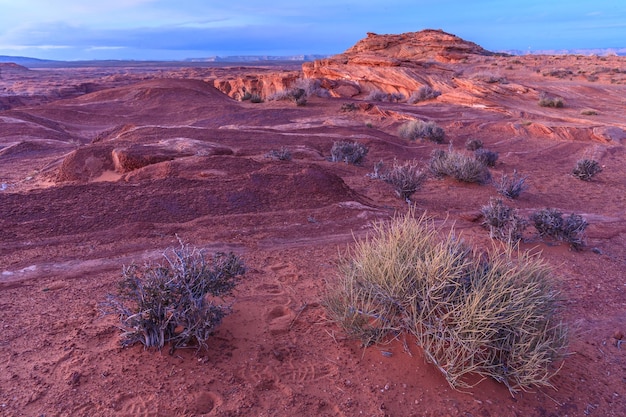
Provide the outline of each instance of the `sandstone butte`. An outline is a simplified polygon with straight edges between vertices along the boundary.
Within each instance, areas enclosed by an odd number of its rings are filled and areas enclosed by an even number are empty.
[[[626,416],[626,346],[622,344],[626,318],[626,154],[626,58],[617,56],[547,55],[510,56],[491,52],[443,31],[428,30],[398,35],[369,35],[342,54],[307,63],[77,63],[34,68],[0,63],[0,413],[4,416],[298,416]],[[398,199],[389,185],[368,175],[378,162],[417,160],[425,164],[434,148],[463,150],[467,139],[479,139],[500,157],[491,171],[493,179],[516,171],[528,176],[529,189],[510,204],[523,216],[547,207],[582,215],[589,224],[584,247],[579,252],[526,230],[521,249],[537,251],[554,269],[564,303],[563,318],[571,327],[569,355],[551,381],[556,389],[539,389],[511,396],[505,386],[486,379],[467,392],[452,391],[439,371],[425,360],[419,348],[407,337],[365,349],[329,321],[321,304],[327,281],[336,278],[338,254],[370,231],[373,223],[407,211],[407,202]],[[209,350],[144,351],[140,345],[121,349],[115,317],[101,315],[100,304],[115,288],[123,265],[157,260],[180,239],[208,251],[235,251],[249,267],[233,298],[233,310],[209,340]],[[487,231],[481,227],[480,208],[496,195],[495,187],[429,178],[410,201],[419,213],[426,212],[446,228],[453,224],[464,239],[482,250],[492,246]],[[445,130],[444,144],[400,139],[397,128],[408,119],[432,120]],[[334,141],[358,141],[370,150],[359,167],[328,160]],[[587,183],[570,175],[575,163],[582,158],[597,160],[604,170]],[[288,100],[271,100],[279,93],[297,86],[309,89],[306,105],[298,106]],[[406,100],[425,85],[441,93],[438,97],[412,104]],[[562,98],[564,108],[541,107],[537,103],[542,96]],[[267,157],[271,150],[289,150],[290,162]],[[240,101],[248,94],[257,94],[263,102]],[[375,95],[395,100],[372,101]]]

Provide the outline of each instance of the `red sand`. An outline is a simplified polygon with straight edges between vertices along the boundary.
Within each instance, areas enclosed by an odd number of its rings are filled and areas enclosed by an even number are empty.
[[[0,414],[8,416],[192,416],[203,415],[228,416],[626,416],[626,347],[612,336],[626,330],[626,184],[625,129],[626,66],[624,58],[561,56],[506,57],[473,55],[459,62],[437,62],[419,73],[444,92],[438,99],[418,104],[376,103],[372,109],[341,112],[342,103],[361,101],[370,87],[398,92],[398,83],[368,84],[356,98],[311,98],[303,108],[288,102],[238,103],[212,86],[251,86],[259,73],[269,80],[280,68],[78,68],[29,71],[13,67],[2,67],[3,110],[0,114],[0,268]],[[571,327],[570,356],[552,382],[557,389],[539,389],[512,397],[504,386],[486,380],[468,392],[453,391],[438,370],[424,360],[418,347],[408,340],[408,354],[400,342],[364,349],[329,322],[320,303],[327,281],[336,277],[338,253],[369,230],[374,222],[408,210],[386,183],[366,177],[378,160],[427,160],[432,149],[462,148],[467,138],[478,138],[501,156],[491,174],[511,173],[515,169],[529,176],[530,189],[510,204],[525,214],[548,206],[583,215],[589,223],[586,247],[580,252],[530,237],[524,249],[537,248],[556,272],[566,308],[563,316]],[[99,304],[115,287],[123,264],[159,259],[164,249],[177,245],[177,237],[209,251],[232,250],[243,257],[249,270],[236,291],[234,309],[211,338],[207,353],[184,348],[173,353],[146,351],[140,346],[120,349],[115,317],[101,315]],[[413,197],[417,209],[456,226],[466,239],[479,247],[490,247],[488,235],[477,220],[480,207],[497,194],[493,186],[466,185],[454,181],[430,179]],[[395,134],[400,121],[412,116],[435,121],[446,130],[446,145],[404,141]],[[336,140],[356,140],[370,147],[365,163],[359,167],[328,161],[330,148]],[[569,174],[577,159],[596,158],[605,169],[591,182],[580,181]],[[394,74],[370,64],[332,69],[338,74]],[[536,104],[541,90],[564,97],[564,109],[541,108]],[[285,146],[294,154],[291,162],[266,158],[266,152]],[[484,83],[471,75],[487,71],[506,77],[508,83]],[[542,73],[555,68],[566,70],[564,78]],[[583,109],[594,109],[598,115],[581,115]]]

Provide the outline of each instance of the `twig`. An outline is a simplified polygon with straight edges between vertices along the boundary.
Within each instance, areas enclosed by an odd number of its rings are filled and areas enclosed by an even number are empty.
[[[308,303],[304,303],[297,313],[295,317],[292,320],[288,328],[290,330],[306,307],[308,307]]]

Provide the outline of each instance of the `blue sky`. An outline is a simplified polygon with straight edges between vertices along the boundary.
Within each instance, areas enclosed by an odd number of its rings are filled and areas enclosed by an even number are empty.
[[[258,0],[213,1],[209,0],[0,0],[0,55],[26,56],[49,59],[179,59],[210,56],[251,55],[337,54],[350,47],[369,32],[381,33],[399,33],[417,31],[427,28],[440,29],[476,43],[492,51],[515,49],[526,51],[530,50],[626,47],[626,0],[579,1],[575,0],[397,0],[378,1],[358,0],[274,0],[265,2]]]

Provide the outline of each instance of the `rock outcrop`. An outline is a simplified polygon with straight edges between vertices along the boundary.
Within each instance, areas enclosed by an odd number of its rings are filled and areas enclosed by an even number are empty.
[[[323,79],[322,85],[331,91],[332,95],[339,97],[352,97],[375,89],[389,93],[401,93],[407,96],[424,85],[452,89],[451,77],[455,74],[444,65],[463,61],[472,56],[491,56],[496,55],[476,44],[462,39],[457,36],[438,30],[423,30],[423,31],[393,35],[380,35],[372,33],[341,54],[325,59],[303,64],[303,70],[305,78]]]

